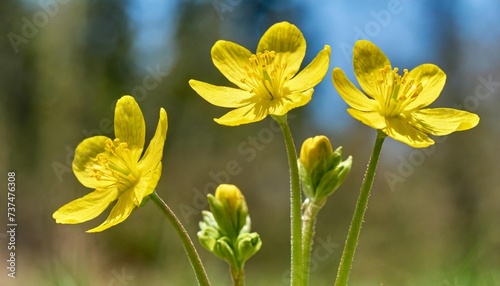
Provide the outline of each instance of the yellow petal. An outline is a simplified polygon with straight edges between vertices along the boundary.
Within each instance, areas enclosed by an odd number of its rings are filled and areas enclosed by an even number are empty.
[[[382,129],[386,127],[386,122],[385,118],[375,111],[367,111],[367,112],[349,108],[347,110],[350,115],[356,119],[369,126],[375,129]]]
[[[68,224],[75,224],[84,222],[92,219],[100,215],[109,205],[112,202],[117,198],[119,192],[115,189],[98,189],[80,198],[75,200],[63,206],[54,213],[53,216],[57,223]]]
[[[252,93],[244,90],[228,87],[218,86],[195,80],[190,80],[189,83],[192,88],[202,97],[210,103],[217,106],[231,108],[235,108],[243,106],[248,104],[248,100],[252,97]]]
[[[262,104],[253,103],[248,105],[231,111],[227,113],[223,116],[217,119],[214,119],[218,124],[230,126],[238,126],[238,125],[251,123],[259,121],[265,118],[268,114],[268,107]]]
[[[293,78],[289,81],[285,83],[284,87],[287,88],[291,92],[298,92],[310,89],[317,85],[324,77],[328,70],[331,50],[329,46],[325,45],[324,49],[318,53],[318,54],[309,65]]]
[[[280,100],[276,100],[269,102],[271,103],[268,108],[268,113],[274,115],[284,115],[288,113],[292,109],[305,105],[311,100],[314,89],[310,89],[302,92],[293,93],[281,98]]]
[[[137,162],[144,148],[145,136],[146,129],[143,115],[141,110],[134,98],[130,96],[124,96],[118,100],[115,110],[114,129],[116,138],[120,139],[120,142],[126,142],[130,151],[131,149],[133,161]]]
[[[378,100],[382,100],[381,95],[377,90],[378,82],[380,75],[380,69],[386,66],[390,66],[390,62],[383,52],[378,47],[368,40],[360,40],[355,43],[353,54],[354,73],[362,89],[371,97]]]
[[[240,80],[247,77],[245,66],[249,66],[249,59],[252,53],[247,49],[235,43],[229,41],[219,40],[213,45],[211,52],[211,56],[214,64],[225,77],[234,84],[243,89],[248,90],[249,88]]]
[[[163,155],[164,145],[166,138],[168,126],[168,120],[166,111],[161,107],[160,112],[159,119],[155,133],[144,155],[141,159],[138,164],[139,167],[143,173],[143,175],[156,169],[161,160]],[[153,188],[157,186],[155,185]]]
[[[449,134],[456,131],[461,131],[470,129],[476,126],[479,121],[479,117],[475,114],[460,110],[448,108],[437,108],[435,109],[423,109],[412,113],[413,120],[411,122],[415,127],[424,132],[429,134],[441,136]]]
[[[272,51],[276,52],[276,57],[275,61],[279,61],[281,65],[286,64],[286,68],[284,74],[288,79],[292,78],[299,70],[306,51],[306,42],[300,30],[294,25],[287,22],[280,22],[270,27],[264,34],[260,40],[257,48],[257,52]]]
[[[417,148],[422,148],[427,147],[435,143],[432,139],[431,139],[424,133],[418,130],[409,124],[405,120],[398,118],[386,118],[387,123],[387,127],[381,130],[386,134],[394,139],[404,143],[412,147]]]
[[[362,92],[348,79],[343,71],[339,68],[335,68],[332,73],[333,84],[338,92],[347,104],[351,107],[358,110],[363,111],[374,111],[376,102],[372,99],[370,99]]]
[[[161,161],[156,167],[156,168],[143,175],[139,181],[134,188],[134,203],[139,207],[144,198],[152,194],[156,187],[161,176],[162,166]]]
[[[96,158],[99,153],[106,153],[105,146],[106,146],[105,142],[110,139],[105,136],[93,136],[95,137],[88,138],[84,140],[79,144],[75,150],[75,155],[72,166],[73,171],[78,180],[86,187],[95,189],[103,185],[103,182],[99,181],[93,176],[95,167],[101,169],[101,166],[97,164],[97,160]]]
[[[405,108],[406,111],[418,109],[427,106],[434,102],[440,94],[445,84],[446,79],[446,75],[440,68],[435,65],[431,64],[422,64],[409,72],[408,77],[414,80],[416,84],[421,83],[423,88],[418,97]]]
[[[132,190],[128,190],[120,195],[118,200],[109,215],[107,219],[102,224],[95,228],[91,229],[87,231],[89,233],[100,232],[120,223],[126,219],[129,216],[136,206],[134,203],[133,198],[134,194]]]

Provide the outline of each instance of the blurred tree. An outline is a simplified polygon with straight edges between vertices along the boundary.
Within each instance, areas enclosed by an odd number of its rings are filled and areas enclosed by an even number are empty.
[[[37,55],[25,33],[28,28],[23,28],[26,24],[22,20],[25,10],[19,1],[5,0],[0,5],[0,9],[2,16],[0,23],[0,33],[6,37],[0,43],[0,110],[1,114],[0,119],[1,129],[3,134],[0,146],[0,167],[19,170],[34,171],[32,162],[37,160],[37,148],[32,148],[39,141],[39,134],[36,128],[36,117],[33,91],[35,87],[34,72],[34,65]]]
[[[446,148],[439,148],[440,153],[444,160],[440,160],[434,171],[440,173],[445,187],[438,191],[449,191],[450,205],[452,215],[447,237],[454,245],[450,247],[449,257],[443,258],[443,263],[452,263],[452,270],[445,266],[446,270],[452,272],[459,271],[461,275],[476,278],[481,272],[481,259],[478,255],[479,237],[482,231],[479,227],[477,219],[480,192],[477,190],[478,180],[481,175],[477,162],[483,160],[489,161],[471,139],[477,142],[483,140],[480,125],[489,119],[479,113],[481,120],[479,127],[464,134],[453,134],[444,144]],[[433,16],[437,28],[435,32],[439,56],[443,64],[441,68],[447,73],[447,81],[441,101],[450,106],[461,103],[469,94],[464,94],[466,78],[470,76],[470,72],[462,68],[467,61],[468,53],[458,35],[460,16],[459,11],[463,2],[452,2],[433,1]],[[470,110],[476,113],[480,110]]]
[[[95,86],[92,85],[87,87],[88,101],[93,107],[97,103],[104,104],[112,110],[114,110],[114,106],[113,101],[118,99],[122,95],[127,93],[126,84],[133,79],[132,61],[130,53],[132,38],[133,36],[126,11],[128,5],[127,1],[114,0],[108,1],[94,1],[88,2],[88,8],[85,15],[85,20],[80,23],[85,23],[85,27],[80,36],[82,42],[84,55],[85,76],[87,80],[95,83]]]

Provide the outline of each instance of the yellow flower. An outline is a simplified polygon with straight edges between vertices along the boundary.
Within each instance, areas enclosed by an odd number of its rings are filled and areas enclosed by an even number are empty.
[[[380,49],[368,40],[360,40],[354,45],[353,62],[355,75],[362,89],[368,96],[362,92],[347,78],[342,70],[338,68],[333,69],[333,83],[338,92],[350,107],[348,111],[354,118],[373,128],[381,130],[387,135],[397,140],[416,148],[427,147],[435,143],[426,134],[441,136],[454,132],[471,129],[478,124],[479,118],[476,114],[449,108],[423,108],[435,101],[444,87],[446,75],[440,68],[432,64],[422,64],[409,72],[405,69],[402,76],[398,72],[398,68],[392,68],[390,62]]]
[[[282,22],[274,25],[267,30],[258,43],[257,51],[254,55],[247,49],[235,43],[221,40],[216,42],[211,51],[212,60],[221,73],[239,88],[217,86],[195,80],[188,81],[192,88],[201,96],[213,105],[236,109],[215,120],[219,124],[233,126],[260,121],[268,115],[284,115],[291,109],[305,105],[311,100],[313,89],[324,77],[328,69],[330,52],[330,47],[327,45],[306,68],[297,74],[305,55],[306,43],[301,31],[295,26],[287,22]]]
[[[334,150],[330,141],[326,136],[320,135],[319,136],[311,137],[305,140],[302,145],[298,162],[299,173],[302,184],[303,191],[307,199],[318,206],[323,205],[328,197],[340,187],[349,173],[352,165],[352,158],[350,155],[346,160],[342,161],[342,146]]]
[[[86,139],[80,143],[76,149],[72,167],[76,178],[85,186],[96,190],[65,205],[55,212],[53,216],[57,223],[74,224],[85,222],[99,216],[112,202],[117,201],[106,220],[99,226],[86,232],[100,232],[125,220],[136,207],[140,206],[142,201],[153,192],[161,176],[163,149],[167,131],[167,115],[164,109],[160,108],[160,117],[156,131],[147,149],[142,157],[145,140],[145,124],[143,115],[136,101],[130,96],[123,96],[117,103],[115,111],[114,127],[116,138],[113,140],[105,136],[96,136]]]

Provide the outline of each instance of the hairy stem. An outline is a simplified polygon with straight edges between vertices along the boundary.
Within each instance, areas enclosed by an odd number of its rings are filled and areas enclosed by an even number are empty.
[[[287,120],[286,115],[282,116],[272,116],[279,124],[283,134],[287,152],[290,172],[291,187],[290,188],[290,198],[291,208],[290,212],[291,220],[291,285],[296,286],[300,286],[304,285],[303,279],[302,248],[301,210],[301,198],[300,181],[297,162],[297,157],[296,150],[291,132]]]
[[[337,275],[335,286],[346,286],[352,266],[353,260],[359,237],[370,194],[370,192],[373,182],[378,161],[384,140],[386,135],[379,130],[378,133],[373,150],[361,188],[355,210],[348,233]]]
[[[172,225],[176,231],[180,239],[193,269],[195,273],[199,286],[211,286],[207,274],[195,247],[186,230],[180,221],[173,212],[163,200],[159,197],[155,190],[150,196],[151,199],[155,204],[161,210]]]
[[[233,281],[233,286],[245,286],[245,272],[243,268],[239,269],[232,267],[230,269],[232,281]]]
[[[302,239],[303,247],[302,246],[303,254],[303,272],[304,286],[307,286],[309,283],[309,277],[311,253],[312,248],[313,244],[313,239],[315,232],[315,226],[318,213],[322,206],[320,206],[306,199],[303,205],[302,224],[302,229],[303,241]]]

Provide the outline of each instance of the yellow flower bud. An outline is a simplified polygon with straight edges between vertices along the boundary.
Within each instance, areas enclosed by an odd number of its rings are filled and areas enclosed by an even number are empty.
[[[202,211],[203,219],[200,223],[200,230],[197,235],[202,246],[218,257],[224,260],[235,269],[242,269],[245,262],[259,250],[262,244],[259,236],[256,232],[250,234],[251,222],[244,196],[236,186],[227,184],[222,184],[216,189],[215,196],[208,194],[208,202],[210,207],[210,211]]]
[[[303,166],[310,176],[312,176],[313,184],[319,183],[318,179],[319,180],[318,176],[320,176],[329,169],[331,164],[330,159],[333,153],[333,149],[331,144],[329,140],[326,136],[321,135],[312,137],[305,140],[301,148],[300,157],[300,161]]]
[[[312,201],[324,203],[327,197],[333,193],[342,183],[349,172],[353,160],[350,156],[344,161],[342,161],[342,148],[340,147],[334,151],[330,142],[326,136],[320,135],[305,140],[301,148],[299,162],[299,172],[302,182],[303,190],[306,197]]]
[[[214,217],[218,224],[222,233],[232,239],[237,237],[241,230],[245,225],[248,214],[248,210],[245,199],[240,190],[236,186],[228,184],[221,184],[216,190],[215,197],[211,195],[208,195],[208,200],[210,205],[210,209],[214,216]]]

